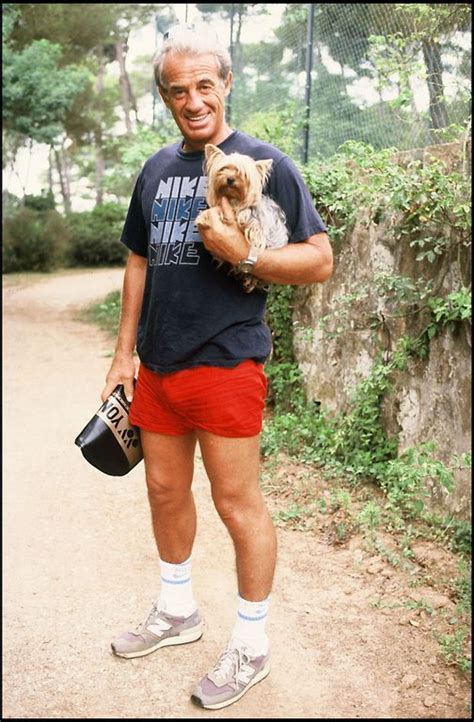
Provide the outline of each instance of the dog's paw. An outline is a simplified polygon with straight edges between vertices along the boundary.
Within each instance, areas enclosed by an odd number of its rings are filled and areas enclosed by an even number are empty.
[[[207,229],[211,227],[211,222],[210,224],[208,210],[205,210],[200,212],[196,218],[195,223],[198,228]]]

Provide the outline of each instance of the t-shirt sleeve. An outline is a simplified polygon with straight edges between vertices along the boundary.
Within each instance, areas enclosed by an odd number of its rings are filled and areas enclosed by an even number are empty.
[[[271,196],[280,206],[285,213],[287,226],[290,232],[289,242],[298,242],[303,241],[315,234],[327,231],[326,227],[314,206],[313,200],[306,185],[300,173],[289,157],[285,156],[275,164],[269,180],[267,188],[264,192]]]
[[[142,174],[140,174],[136,182],[132,195],[120,240],[133,252],[144,257],[148,256],[148,247],[147,226],[144,217],[141,199],[142,181]]]

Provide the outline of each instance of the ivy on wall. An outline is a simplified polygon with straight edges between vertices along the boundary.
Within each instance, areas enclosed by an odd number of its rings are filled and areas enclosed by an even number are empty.
[[[410,358],[426,358],[433,338],[443,330],[470,323],[471,311],[470,248],[470,179],[457,170],[450,170],[442,160],[432,160],[427,165],[405,155],[400,157],[393,148],[378,152],[363,143],[347,142],[333,158],[301,169],[314,198],[315,205],[327,224],[335,254],[340,252],[364,209],[365,223],[385,224],[397,245],[411,250],[420,269],[417,279],[380,271],[369,283],[362,281],[338,297],[330,313],[319,322],[327,339],[333,339],[347,331],[350,324],[376,332],[387,320],[387,315],[366,310],[354,316],[355,302],[372,294],[375,309],[379,298],[389,310],[391,319],[411,319],[411,328],[418,328],[416,335],[402,334],[388,351],[382,347],[369,373],[352,391],[348,410],[334,415],[305,400],[303,377],[293,355],[293,319],[294,287],[273,287],[270,293],[267,316],[273,335],[274,349],[268,370],[274,415],[264,431],[263,452],[270,453],[282,447],[306,460],[317,463],[354,481],[363,479],[375,481],[386,491],[389,501],[402,513],[414,514],[423,512],[427,477],[436,478],[445,489],[452,489],[452,469],[432,458],[433,444],[429,439],[423,447],[398,454],[398,439],[387,435],[381,424],[382,402],[391,388],[395,372],[405,369]],[[448,270],[455,286],[447,290],[444,283]]]

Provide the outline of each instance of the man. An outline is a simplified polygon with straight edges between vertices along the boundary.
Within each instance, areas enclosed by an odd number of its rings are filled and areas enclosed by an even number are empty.
[[[269,646],[265,628],[276,557],[276,534],[259,486],[259,443],[266,386],[263,364],[270,351],[270,333],[264,322],[266,292],[259,289],[246,295],[239,280],[213,262],[214,256],[237,268],[244,263],[259,280],[276,284],[308,284],[325,281],[332,273],[332,254],[325,229],[301,177],[287,156],[273,147],[230,128],[223,113],[232,82],[229,53],[204,31],[180,26],[167,34],[155,62],[155,77],[160,94],[182,134],[183,141],[159,151],[145,163],[135,186],[121,239],[130,250],[124,277],[121,320],[115,354],[102,395],[103,401],[118,383],[123,383],[127,397],[133,398],[129,420],[140,428],[150,506],[161,571],[160,596],[142,625],[117,637],[112,644],[113,653],[126,658],[146,655],[164,646],[195,641],[202,635],[202,619],[192,592],[191,555],[196,527],[196,512],[191,489],[195,449],[199,443],[215,506],[234,543],[239,591],[236,623],[226,647],[213,669],[198,683],[191,700],[205,708],[218,709],[234,702],[269,673]],[[257,259],[248,259],[248,245],[226,200],[210,211],[210,227],[199,233],[193,221],[206,206],[203,172],[204,147],[208,142],[218,146],[224,153],[241,152],[258,159],[273,159],[273,169],[265,191],[284,209],[290,234],[290,244],[280,249],[263,251]],[[136,344],[141,363],[134,390],[135,361],[133,355]]]

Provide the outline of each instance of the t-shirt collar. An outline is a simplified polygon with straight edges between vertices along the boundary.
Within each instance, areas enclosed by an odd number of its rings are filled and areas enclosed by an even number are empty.
[[[177,152],[177,156],[181,159],[191,161],[198,159],[202,159],[205,151],[195,151],[187,152],[183,150],[184,138],[178,145]],[[238,132],[237,130],[233,130],[218,146],[221,150],[225,150],[225,148],[236,136]]]

